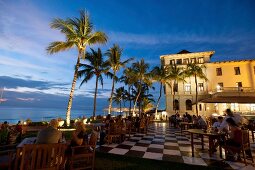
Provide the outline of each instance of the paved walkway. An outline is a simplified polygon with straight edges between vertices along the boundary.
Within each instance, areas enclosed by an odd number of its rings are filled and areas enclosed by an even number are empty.
[[[208,148],[208,138],[205,137],[205,148],[203,151],[201,148],[201,143],[200,139],[196,138],[194,139],[195,147],[195,155],[193,158],[191,155],[190,135],[188,132],[184,132],[181,134],[180,130],[175,128],[169,127],[168,123],[154,123],[149,126],[147,134],[138,133],[131,135],[131,139],[127,140],[120,144],[111,144],[109,145],[105,144],[98,148],[98,151],[103,152],[122,155],[151,159],[180,162],[181,163],[192,164],[206,166],[215,166],[224,168],[229,169],[245,169],[247,170],[252,169],[254,170],[255,168],[250,165],[246,166],[243,163],[226,161],[226,163],[223,162],[219,155],[219,150],[211,157],[209,157]],[[255,143],[251,143],[253,156],[255,161]],[[223,158],[224,156],[224,152],[223,150]]]

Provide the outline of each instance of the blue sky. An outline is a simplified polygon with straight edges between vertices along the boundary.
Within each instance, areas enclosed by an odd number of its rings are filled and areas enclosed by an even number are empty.
[[[247,59],[255,59],[255,0],[249,0],[162,0],[148,0],[144,1],[132,0],[45,0],[35,0],[31,1],[27,0],[0,0],[0,87],[5,87],[5,105],[26,105],[36,106],[44,101],[42,95],[51,96],[51,100],[61,98],[66,102],[69,92],[73,75],[73,70],[77,54],[75,50],[54,55],[47,55],[45,49],[50,42],[58,40],[63,40],[65,38],[58,31],[50,29],[49,24],[56,17],[63,18],[79,16],[79,10],[85,9],[90,13],[92,21],[96,30],[104,31],[108,35],[109,39],[107,44],[99,47],[104,51],[108,49],[113,43],[117,43],[124,49],[123,54],[123,60],[133,56],[137,60],[144,58],[152,67],[160,64],[159,56],[166,54],[176,53],[183,49],[194,52],[198,51],[215,50],[216,52],[211,61]],[[76,96],[76,100],[92,100],[95,81],[91,80],[85,85],[79,89],[77,85]],[[106,99],[109,95],[111,84],[110,80],[105,79],[104,86],[104,90],[100,90],[99,96],[104,104],[108,102]],[[157,97],[158,88],[154,92]],[[60,102],[65,106],[65,102]]]

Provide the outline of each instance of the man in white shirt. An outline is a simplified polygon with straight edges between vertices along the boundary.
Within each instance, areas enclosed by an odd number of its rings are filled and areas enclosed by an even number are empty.
[[[212,127],[215,128],[219,128],[221,125],[223,121],[223,117],[221,116],[219,116],[218,119],[218,121],[214,123]]]
[[[236,124],[240,124],[242,120],[242,116],[241,118],[240,114],[234,114],[230,109],[226,109],[226,115],[223,121],[218,129],[220,130],[227,129],[228,129],[228,125],[226,121],[226,119],[231,118],[235,121]]]

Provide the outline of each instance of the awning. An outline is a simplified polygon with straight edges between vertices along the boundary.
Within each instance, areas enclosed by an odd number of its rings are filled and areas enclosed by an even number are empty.
[[[255,96],[215,96],[217,97],[212,97],[204,99],[198,102],[207,103],[255,103]]]

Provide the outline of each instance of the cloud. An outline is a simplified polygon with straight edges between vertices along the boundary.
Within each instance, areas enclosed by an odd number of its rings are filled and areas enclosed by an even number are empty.
[[[40,101],[40,99],[30,98],[16,98],[17,100],[24,101],[36,101],[34,100]]]
[[[0,98],[0,103],[5,102],[9,99],[4,98]]]
[[[163,34],[139,34],[123,32],[109,32],[110,41],[114,42],[130,44],[151,45],[169,44],[188,43],[201,43],[222,44],[227,44],[231,43],[242,42],[243,40],[247,40],[249,41],[254,40],[249,35],[253,37],[254,33],[253,31],[249,32],[245,32],[244,34],[241,33],[230,32],[225,34],[211,35],[207,33],[206,35],[199,33],[188,33],[182,32]],[[249,36],[247,36],[243,36],[245,34]]]

